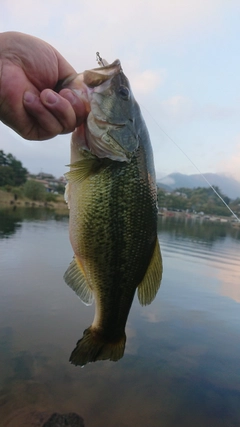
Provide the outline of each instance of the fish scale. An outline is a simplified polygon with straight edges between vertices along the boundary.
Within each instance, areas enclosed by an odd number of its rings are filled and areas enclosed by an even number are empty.
[[[95,316],[92,324],[84,333],[83,338],[79,341],[70,358],[71,362],[77,365],[83,365],[92,361],[108,359],[116,361],[123,356],[126,338],[125,327],[134,296],[137,289],[140,303],[144,305],[150,303],[154,298],[160,285],[162,273],[162,263],[157,234],[157,208],[155,175],[152,152],[149,136],[138,106],[132,95],[128,81],[119,65],[119,60],[112,64],[92,71],[89,76],[85,70],[84,76],[88,84],[90,112],[85,124],[86,130],[76,129],[72,138],[70,171],[66,175],[68,182],[68,195],[70,210],[70,238],[74,253],[74,258],[64,276],[66,282],[87,305],[95,299]],[[77,81],[84,85],[84,77]],[[116,110],[116,125],[113,124]],[[74,80],[70,85],[74,90]],[[86,142],[82,141],[86,134]]]

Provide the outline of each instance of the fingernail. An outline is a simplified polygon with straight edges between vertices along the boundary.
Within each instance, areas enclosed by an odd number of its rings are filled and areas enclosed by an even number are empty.
[[[24,102],[25,102],[29,104],[33,103],[34,99],[35,101],[36,95],[30,92],[26,91],[24,94],[24,98],[23,96]]]
[[[57,95],[53,92],[49,91],[46,95],[45,98],[45,102],[51,105],[55,104],[56,103],[58,99]]]
[[[76,98],[74,94],[70,91],[66,91],[64,94],[64,98],[68,100],[72,106],[73,105],[76,103]]]

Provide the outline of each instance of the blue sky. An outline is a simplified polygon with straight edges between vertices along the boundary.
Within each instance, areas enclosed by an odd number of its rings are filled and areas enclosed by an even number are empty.
[[[151,136],[157,176],[161,177],[173,172],[192,174],[197,172],[190,162],[165,134],[162,129],[181,147],[202,172],[222,172],[240,180],[240,27],[240,0],[158,0],[154,1],[136,0],[118,2],[110,0],[40,0],[1,0],[0,31],[14,30],[32,34],[45,40],[58,49],[75,68],[79,72],[97,66],[94,53],[98,51],[110,62],[119,57],[125,73],[129,78],[135,97],[140,105]],[[42,170],[60,176],[67,170],[64,165],[68,164],[70,135],[59,136],[50,141],[38,142],[25,141],[13,132],[0,123],[0,148],[7,152],[12,152],[31,172],[36,173]]]

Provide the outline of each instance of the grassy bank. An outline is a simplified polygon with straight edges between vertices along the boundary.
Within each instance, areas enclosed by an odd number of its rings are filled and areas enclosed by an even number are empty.
[[[64,195],[56,195],[55,200],[50,202],[44,201],[33,201],[23,196],[16,196],[14,192],[10,192],[0,189],[0,208],[6,208],[12,206],[26,207],[47,208],[52,209],[66,213],[68,212],[68,208],[63,196]]]

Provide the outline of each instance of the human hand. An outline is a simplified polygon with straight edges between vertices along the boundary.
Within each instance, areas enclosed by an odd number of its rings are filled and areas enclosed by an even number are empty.
[[[29,35],[15,32],[8,32],[4,33],[0,33],[0,120],[20,134],[23,138],[31,140],[42,140],[51,138],[57,135],[72,132],[85,118],[87,113],[84,102],[80,99],[69,89],[64,89],[57,93],[53,91],[59,80],[63,80],[70,75],[76,74],[76,72],[70,64],[50,45],[42,40]]]

